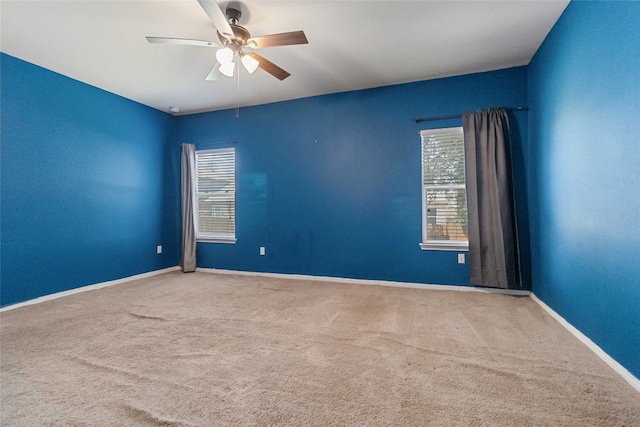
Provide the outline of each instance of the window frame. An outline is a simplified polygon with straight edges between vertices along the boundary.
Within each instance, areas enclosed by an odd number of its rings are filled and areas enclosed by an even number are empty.
[[[195,218],[194,222],[196,238],[196,242],[222,243],[235,244],[237,240],[236,235],[236,221],[237,217],[236,212],[236,164],[235,147],[227,147],[223,148],[208,149],[200,150],[196,150],[195,154],[196,160],[196,177],[194,185],[195,187],[195,198],[194,202]],[[233,236],[218,235],[201,233],[199,228],[199,200],[198,196],[199,190],[199,156],[214,153],[227,153],[229,152],[233,153],[233,175],[234,179],[233,198],[233,219],[234,225],[233,232]],[[212,213],[212,217],[217,216]]]
[[[455,127],[427,129],[419,131],[420,136],[421,158],[421,182],[422,204],[421,209],[422,215],[421,219],[422,225],[422,238],[419,245],[422,250],[467,251],[469,247],[468,238],[466,241],[460,240],[432,240],[428,239],[427,200],[427,187],[424,182],[425,167],[424,156],[424,137],[427,136],[442,134],[448,134],[459,131],[463,136],[463,142],[464,140],[463,128],[460,126]],[[465,197],[466,195],[466,181],[464,186],[460,187],[465,189]],[[456,186],[443,186],[443,189],[447,187],[451,188]],[[467,228],[468,226],[468,216],[467,218]],[[465,204],[468,202],[465,199]]]

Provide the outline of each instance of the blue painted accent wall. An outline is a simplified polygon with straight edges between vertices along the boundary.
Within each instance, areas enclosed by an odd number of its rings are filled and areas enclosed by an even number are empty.
[[[530,204],[533,290],[536,295],[636,376],[640,378],[640,2],[577,2],[573,1],[567,8],[529,65],[530,135]]]
[[[172,160],[174,117],[115,95],[1,53],[1,270],[0,305],[6,305],[61,291],[177,265],[179,228],[178,195],[173,184],[179,177]],[[156,255],[156,245],[164,245],[164,254]]]
[[[178,141],[195,143],[199,149],[229,146],[222,141],[235,140],[237,167],[237,244],[199,243],[197,249],[197,266],[211,268],[442,284],[469,285],[468,264],[457,264],[457,252],[421,251],[421,151],[419,130],[429,128],[461,126],[461,118],[414,124],[411,118],[455,114],[470,110],[500,106],[527,106],[527,72],[526,67],[301,99],[241,109],[238,119],[231,110],[178,117]],[[520,230],[523,241],[525,285],[529,286],[529,270],[526,165],[527,112],[517,112],[512,115]],[[266,256],[259,256],[259,246],[266,246]]]

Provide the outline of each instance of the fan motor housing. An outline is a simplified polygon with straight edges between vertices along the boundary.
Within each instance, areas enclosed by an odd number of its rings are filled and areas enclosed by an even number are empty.
[[[220,42],[225,46],[229,48],[234,51],[238,51],[241,47],[246,45],[248,40],[251,36],[250,32],[245,28],[239,25],[231,24],[232,29],[234,34],[234,38],[230,40],[226,38],[219,32],[217,32]]]

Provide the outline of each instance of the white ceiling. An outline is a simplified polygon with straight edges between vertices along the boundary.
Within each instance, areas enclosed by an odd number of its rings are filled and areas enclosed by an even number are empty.
[[[63,1],[0,0],[0,48],[5,53],[168,113],[170,106],[178,106],[181,114],[261,104],[304,97],[526,65],[530,60],[567,5],[568,1],[285,1],[249,0],[238,2],[243,13],[240,23],[256,36],[304,29],[310,44],[260,49],[260,54],[291,73],[290,77],[281,82],[260,69],[251,75],[242,70],[237,90],[232,78],[223,77],[218,82],[204,80],[215,61],[215,48],[148,44],[144,36],[159,36],[217,41],[216,29],[196,0],[98,1],[83,0]],[[229,2],[219,0],[224,11]]]

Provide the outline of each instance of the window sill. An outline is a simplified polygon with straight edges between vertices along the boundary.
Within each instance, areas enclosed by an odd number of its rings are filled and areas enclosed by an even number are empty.
[[[234,238],[223,238],[203,237],[199,237],[195,240],[198,242],[210,243],[214,243],[235,244],[237,240]]]
[[[468,243],[449,243],[439,242],[437,243],[433,242],[425,243],[423,242],[418,244],[422,250],[428,250],[451,251],[468,251]]]

